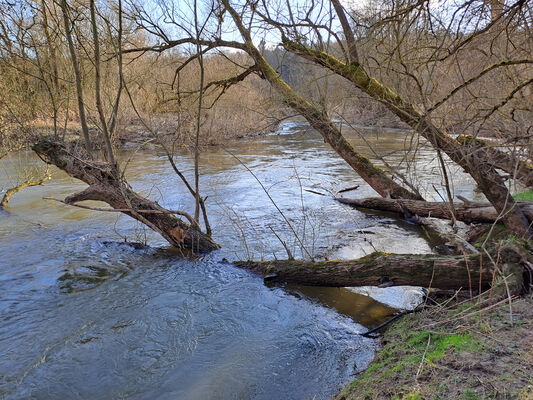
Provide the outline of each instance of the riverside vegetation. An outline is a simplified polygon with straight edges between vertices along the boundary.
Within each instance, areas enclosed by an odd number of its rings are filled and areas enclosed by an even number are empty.
[[[295,164],[304,223],[296,227],[272,197],[272,186],[266,186],[242,158],[227,153],[255,179],[287,228],[293,247],[270,226],[288,259],[237,260],[233,265],[254,271],[269,282],[338,286],[369,284],[385,286],[409,284],[438,289],[430,294],[450,297],[432,312],[408,318],[426,318],[461,296],[482,299],[468,305],[499,319],[491,310],[507,301],[510,324],[505,331],[520,330],[512,304],[524,312],[531,287],[533,222],[532,186],[533,46],[531,39],[533,4],[528,0],[507,4],[504,0],[444,2],[437,7],[426,1],[397,0],[348,5],[337,0],[272,2],[236,1],[143,3],[132,0],[30,1],[0,3],[0,161],[25,156],[21,149],[32,149],[41,160],[89,186],[80,191],[48,198],[67,206],[127,215],[164,239],[182,258],[202,256],[221,247],[210,221],[213,208],[202,184],[202,156],[210,144],[226,145],[236,138],[263,134],[290,117],[306,123],[304,134],[317,134],[352,171],[360,189],[349,200],[339,195],[352,189],[313,193],[365,210],[383,211],[428,230],[440,229],[438,234],[446,244],[437,255],[391,254],[372,245],[371,253],[361,258],[337,261],[321,260],[309,248],[302,183]],[[447,380],[440,389],[433,386],[427,373],[453,352],[477,351],[488,345],[476,336],[477,325],[469,332],[448,331],[421,331],[398,336],[417,351],[428,341],[420,359],[406,355],[400,366],[383,369],[400,355],[389,357],[387,346],[375,365],[342,396],[357,396],[363,384],[417,366],[414,386],[429,378],[426,391],[406,383],[395,394],[372,387],[365,396],[445,397],[478,395],[478,386],[458,391]],[[160,185],[146,192],[136,192],[127,179],[130,160],[147,145],[160,152],[185,190],[177,207],[163,206],[153,198],[165,188]],[[3,209],[18,190],[47,183],[50,170],[36,172],[23,164],[19,178],[2,199]],[[481,397],[527,396],[530,375],[517,375],[510,394],[495,383],[493,392],[481,383]],[[380,149],[373,137],[376,131],[385,136],[389,127],[402,128],[399,145],[391,151]],[[419,158],[429,151],[433,181],[425,182]],[[455,192],[460,178],[475,183],[477,194]],[[245,249],[249,250],[239,212],[229,208],[239,225]],[[449,220],[449,228],[439,228],[426,216]],[[449,310],[441,321],[455,320],[455,310]],[[87,200],[106,203],[110,209],[86,204]],[[370,131],[361,126],[370,124],[379,129]],[[190,166],[182,164],[185,149]]]

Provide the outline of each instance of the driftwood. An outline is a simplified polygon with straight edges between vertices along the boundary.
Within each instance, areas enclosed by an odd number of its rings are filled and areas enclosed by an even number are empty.
[[[430,202],[414,200],[401,200],[381,198],[374,198],[351,199],[343,198],[336,198],[337,201],[357,207],[376,210],[395,212],[404,216],[405,207],[411,213],[423,217],[430,217],[448,219],[452,219],[451,207],[445,202]],[[454,203],[455,218],[466,223],[493,223],[500,219],[496,210],[488,203],[465,203],[467,204]],[[516,202],[516,207],[519,207],[528,220],[533,222],[533,204]]]
[[[423,226],[430,229],[432,233],[436,234],[440,238],[445,241],[448,250],[457,255],[478,253],[478,251],[470,242],[466,240],[452,228],[449,223],[440,219],[428,218],[421,218]]]
[[[342,260],[315,262],[294,260],[254,261],[238,261],[234,263],[236,266],[250,270],[264,277],[265,281],[291,283],[304,285],[342,287],[351,286],[390,286],[407,285],[443,289],[485,290],[492,286],[495,275],[494,265],[486,254],[475,254],[460,256],[448,256],[409,254],[392,254],[376,252],[367,256],[353,260]],[[524,256],[511,246],[499,250],[499,271],[508,271],[517,281],[513,283],[514,287],[521,287]],[[511,267],[502,269],[502,265]]]
[[[219,246],[195,224],[189,224],[176,217],[174,212],[165,209],[154,202],[145,198],[134,192],[125,180],[119,179],[107,163],[90,160],[80,150],[68,149],[64,144],[46,140],[42,140],[33,146],[33,150],[46,162],[54,165],[61,169],[71,176],[81,180],[89,185],[87,189],[69,196],[63,201],[67,204],[74,204],[81,201],[88,200],[102,201],[108,204],[113,208],[143,223],[163,236],[171,245],[189,252],[198,253],[205,253],[219,248]],[[180,214],[186,216],[185,212]]]

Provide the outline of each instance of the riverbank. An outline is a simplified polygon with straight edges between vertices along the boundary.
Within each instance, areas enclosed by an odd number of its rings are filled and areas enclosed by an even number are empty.
[[[196,119],[189,114],[185,116],[174,113],[163,113],[161,114],[124,117],[118,121],[117,128],[114,134],[115,144],[119,148],[125,145],[130,146],[156,140],[166,145],[191,146],[195,143],[196,127]],[[201,147],[223,144],[233,140],[264,135],[275,131],[280,123],[289,116],[285,108],[277,107],[267,112],[261,113],[246,109],[230,112],[213,112],[202,118],[199,140]],[[82,129],[79,121],[75,119],[69,120],[67,126],[62,120],[54,130],[53,120],[46,118],[36,118],[23,124],[16,122],[1,128],[6,133],[4,138],[0,138],[0,146],[5,141],[14,141],[22,143],[32,143],[34,136],[53,136],[55,131],[59,137],[75,138],[82,137]],[[90,123],[88,127],[90,136],[95,138],[93,144],[99,143],[101,139],[95,140],[101,133],[97,126]]]
[[[388,328],[383,337],[383,347],[367,370],[362,373],[336,396],[335,400],[384,399],[462,399],[466,400],[487,399],[508,399],[533,400],[533,295],[513,300],[511,306],[507,300],[492,305],[487,301],[470,301],[452,305],[432,307],[421,312],[405,316]]]
[[[244,115],[228,117],[220,117],[220,112],[215,121],[211,116],[203,121],[199,141],[201,148],[205,149],[216,146],[225,145],[245,139],[249,139],[277,133],[282,134],[289,132],[296,126],[302,129],[309,124],[301,117],[292,115],[284,108],[278,107],[271,113],[254,113],[250,114],[251,110],[246,110]],[[124,118],[120,121],[114,136],[114,144],[117,149],[126,151],[135,150],[141,147],[151,149],[158,143],[170,148],[193,148],[195,140],[195,126],[193,120],[181,121],[177,114],[156,114],[142,119],[135,117]],[[0,139],[0,151],[3,146],[6,152],[30,146],[34,141],[35,137],[48,136],[54,136],[54,127],[51,119],[36,118],[22,127],[18,124],[13,124],[10,129],[6,129],[10,134]],[[379,118],[380,114],[371,114],[351,122],[345,119],[335,120],[344,130],[376,133],[381,130],[388,133],[396,131],[403,132],[410,130],[408,126],[395,119],[391,120]],[[78,121],[74,120],[68,122],[67,126],[62,125],[57,127],[57,135],[61,138],[76,140],[82,137],[81,127]],[[96,126],[89,125],[89,134],[93,139],[93,144],[102,143],[104,139],[98,138],[101,134]],[[493,134],[486,132],[475,136],[488,141],[494,138]]]

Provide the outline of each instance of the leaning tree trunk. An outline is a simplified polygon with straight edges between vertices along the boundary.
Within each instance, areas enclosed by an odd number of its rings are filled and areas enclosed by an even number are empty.
[[[107,163],[89,161],[86,156],[76,149],[68,149],[64,144],[52,141],[42,140],[33,146],[33,150],[46,162],[54,165],[61,169],[71,176],[81,180],[89,185],[87,189],[66,198],[64,202],[70,204],[86,200],[93,200],[105,202],[115,209],[145,224],[155,231],[159,233],[172,245],[178,248],[195,253],[202,253],[211,251],[220,247],[208,235],[204,234],[194,222],[189,224],[172,214],[179,214],[190,218],[186,213],[166,210],[154,202],[145,198],[134,192],[126,182],[118,179]]]
[[[282,97],[284,102],[305,118],[313,128],[319,132],[327,143],[353,168],[355,172],[383,197],[406,198],[422,200],[421,195],[408,190],[397,183],[382,170],[376,166],[367,158],[361,154],[350,144],[331,120],[325,111],[319,109],[297,93],[292,87],[288,85],[266,60],[253,43],[250,32],[244,25],[240,15],[231,6],[228,0],[222,0],[225,6],[232,17],[240,33],[246,42],[247,53],[251,56],[262,75]]]
[[[445,132],[432,123],[429,117],[418,112],[413,105],[406,101],[391,89],[367,73],[363,66],[357,62],[344,63],[325,52],[313,49],[284,37],[282,43],[286,50],[300,56],[326,68],[350,81],[353,85],[384,105],[410,127],[431,143],[436,150],[440,150],[447,154],[450,159],[462,167],[465,171],[471,175],[487,198],[502,216],[502,220],[509,229],[521,236],[528,238],[533,237],[533,231],[527,219],[515,203],[496,167],[486,152],[479,151],[479,145],[471,142],[460,143]]]
[[[484,140],[475,137],[471,135],[462,134],[457,137],[456,141],[464,146],[470,146],[473,151],[484,153],[487,158],[491,160],[492,164],[497,168],[502,170],[509,174],[510,178],[516,179],[518,181],[523,185],[530,188],[533,188],[533,165],[522,159],[517,155],[499,149]]]
[[[351,286],[376,286],[384,284],[388,286],[407,285],[455,290],[462,289],[484,290],[491,286],[493,279],[493,266],[487,256],[481,254],[462,256],[415,255],[410,254],[402,255],[376,252],[360,259],[341,261],[327,261],[319,262],[288,260],[262,261],[261,262],[245,261],[234,262],[239,267],[247,269],[264,276],[270,282],[283,282],[307,285],[340,287]],[[506,262],[514,265],[520,262],[520,255],[510,250],[506,255]]]
[[[453,207],[454,213],[452,216],[451,208],[448,203],[442,202],[431,202],[402,199],[400,200],[374,197],[372,198],[352,199],[342,198],[336,198],[339,202],[357,207],[376,210],[395,212],[404,215],[404,206],[411,214],[415,214],[421,217],[430,217],[446,219],[450,219],[455,218],[466,223],[493,223],[499,220],[503,220],[501,216],[491,204],[487,203],[476,203],[460,204],[454,203]],[[533,203],[517,202],[514,206],[521,211],[531,223],[533,220]]]

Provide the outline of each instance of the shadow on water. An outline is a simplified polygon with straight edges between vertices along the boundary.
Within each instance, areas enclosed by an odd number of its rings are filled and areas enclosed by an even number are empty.
[[[389,319],[391,315],[397,313],[396,309],[380,303],[367,296],[355,293],[345,288],[325,287],[294,285],[286,285],[282,287],[289,293],[297,297],[304,297],[319,304],[333,309],[340,314],[346,315],[365,327],[370,329],[379,325]]]

